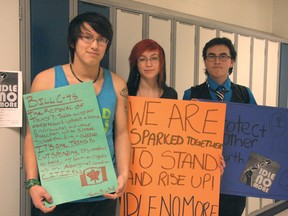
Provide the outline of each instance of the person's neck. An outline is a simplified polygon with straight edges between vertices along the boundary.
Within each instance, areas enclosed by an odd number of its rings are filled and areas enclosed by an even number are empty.
[[[227,79],[228,77],[229,76],[223,77],[211,77],[210,75],[210,79],[211,79],[219,85],[223,85]]]
[[[79,79],[85,82],[86,81],[92,81],[90,80],[94,81],[97,76],[99,80],[101,74],[98,74],[99,70],[99,65],[88,66],[83,64],[81,64],[76,61],[75,60],[72,64],[71,62],[71,67],[72,67],[75,74]],[[101,70],[100,71],[101,73]]]
[[[145,80],[141,79],[139,85],[137,93],[137,96],[146,97],[160,98],[160,97],[162,94],[163,90],[160,88],[159,87],[157,81],[152,81],[148,82]]]

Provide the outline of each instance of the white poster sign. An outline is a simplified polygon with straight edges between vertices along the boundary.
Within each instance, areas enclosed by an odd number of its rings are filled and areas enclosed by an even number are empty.
[[[0,70],[0,127],[22,127],[22,95],[23,97],[22,88],[22,72],[20,71],[8,71]]]

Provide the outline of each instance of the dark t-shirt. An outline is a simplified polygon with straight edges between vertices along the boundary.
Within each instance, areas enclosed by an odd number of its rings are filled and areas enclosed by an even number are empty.
[[[177,91],[173,88],[172,87],[164,86],[163,89],[163,93],[160,97],[160,98],[173,99],[178,99],[178,95]],[[137,92],[137,89],[135,88],[129,88],[129,85],[128,88],[128,92],[129,96],[136,96]]]
[[[175,89],[171,87],[165,86],[163,89],[163,93],[160,98],[165,98],[174,99],[178,99],[178,95]]]

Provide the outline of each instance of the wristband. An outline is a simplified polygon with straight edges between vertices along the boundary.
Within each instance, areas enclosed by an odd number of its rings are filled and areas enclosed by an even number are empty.
[[[29,180],[25,182],[25,186],[27,190],[31,189],[32,187],[36,185],[40,185],[40,182],[38,180],[34,179],[29,179]]]

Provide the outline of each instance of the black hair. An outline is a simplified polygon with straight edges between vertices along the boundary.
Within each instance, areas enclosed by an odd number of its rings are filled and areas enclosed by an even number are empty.
[[[219,38],[218,36],[217,38],[213,38],[213,39],[206,43],[203,49],[202,54],[203,60],[206,60],[207,56],[207,52],[208,48],[212,47],[216,45],[223,45],[227,46],[230,52],[230,56],[232,60],[236,61],[237,53],[235,49],[233,44],[232,44],[231,40],[225,37]],[[229,76],[232,73],[233,69],[234,68],[229,68]],[[205,72],[206,76],[208,72],[206,68]]]
[[[67,39],[70,52],[71,61],[73,62],[74,60],[74,55],[76,43],[82,33],[81,28],[85,28],[84,23],[86,23],[90,25],[96,32],[107,39],[108,39],[108,42],[106,50],[107,51],[111,45],[113,36],[113,33],[112,26],[109,20],[104,16],[98,13],[94,12],[87,12],[77,16],[70,22],[68,32],[68,37]]]

